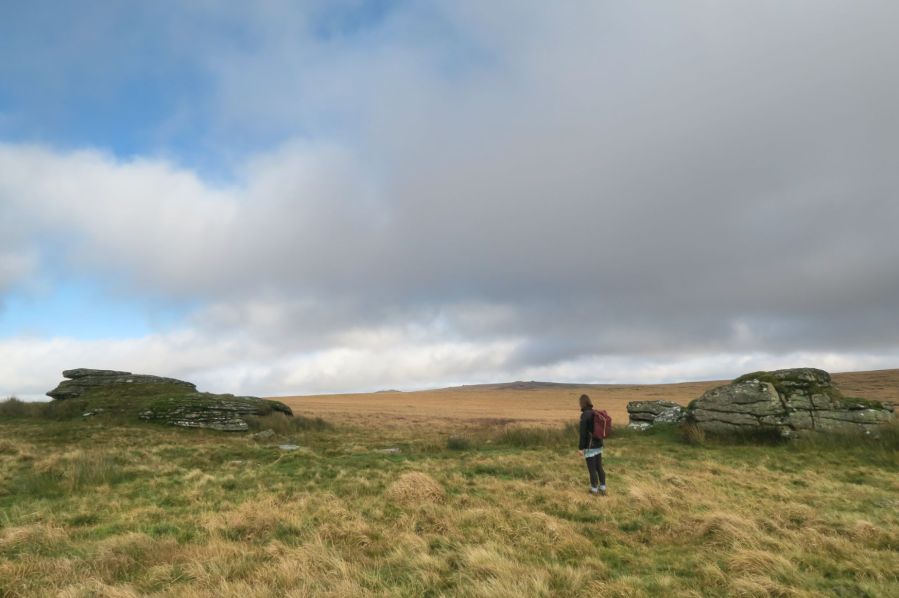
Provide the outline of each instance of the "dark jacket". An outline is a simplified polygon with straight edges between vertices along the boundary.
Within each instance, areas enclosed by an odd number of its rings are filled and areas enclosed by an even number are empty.
[[[584,409],[581,414],[580,421],[579,450],[586,450],[589,448],[598,448],[603,446],[603,440],[593,436],[594,424],[594,413],[592,409]]]

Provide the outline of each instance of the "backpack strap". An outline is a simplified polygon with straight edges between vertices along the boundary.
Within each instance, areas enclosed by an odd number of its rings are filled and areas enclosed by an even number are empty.
[[[586,450],[591,450],[592,446],[592,441],[594,437],[593,433],[593,429],[591,427],[590,432],[590,439],[588,445],[588,449]],[[594,419],[596,415],[596,411],[591,409],[592,410],[593,414]],[[595,426],[595,421],[594,423],[594,428]]]

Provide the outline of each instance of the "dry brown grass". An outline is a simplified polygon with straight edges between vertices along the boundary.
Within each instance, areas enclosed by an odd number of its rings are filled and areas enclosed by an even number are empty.
[[[454,425],[477,427],[501,425],[513,422],[532,425],[556,424],[576,419],[579,413],[578,398],[582,393],[590,395],[596,407],[608,410],[616,423],[626,423],[628,418],[626,408],[628,402],[638,400],[669,400],[685,404],[722,382],[696,382],[692,383],[665,385],[621,385],[523,389],[467,387],[422,392],[356,394],[278,397],[298,414],[319,416],[335,421],[351,419],[361,413],[365,413],[365,420],[378,427],[399,428],[421,425],[430,425],[440,421],[452,420]]]
[[[628,402],[640,400],[669,400],[685,405],[705,392],[728,381],[703,381],[677,384],[645,385],[593,385],[577,386],[522,383],[470,386],[431,391],[277,397],[299,414],[323,417],[334,421],[349,420],[364,412],[366,421],[375,426],[400,429],[450,420],[457,426],[480,427],[515,422],[530,425],[555,424],[576,419],[578,414],[578,397],[582,394],[590,394],[595,406],[609,411],[616,423],[626,423],[628,419],[626,408]],[[834,374],[834,380],[847,396],[856,396],[875,400],[899,402],[899,369],[868,372]]]
[[[832,375],[834,382],[846,396],[858,397],[881,401],[899,402],[899,369],[873,371],[841,373]]]
[[[507,440],[515,426],[481,427],[474,449],[448,450],[444,427],[435,441],[433,431],[414,428],[297,431],[296,442],[309,450],[288,452],[256,442],[251,435],[227,435],[151,427],[115,428],[93,421],[73,424],[0,425],[0,594],[4,598],[260,598],[339,597],[418,598],[709,597],[754,596],[899,598],[899,462],[895,455],[854,446],[693,446],[664,433],[612,435],[604,456],[611,494],[600,499],[587,495],[586,470],[573,447],[555,442],[559,433],[527,428],[539,442],[521,445]],[[401,453],[382,453],[379,448],[402,445]],[[537,392],[508,388],[492,392]]]
[[[432,503],[442,503],[445,498],[445,490],[433,478],[421,472],[411,472],[402,475],[397,481],[390,485],[385,496],[390,500],[401,503],[419,504]]]

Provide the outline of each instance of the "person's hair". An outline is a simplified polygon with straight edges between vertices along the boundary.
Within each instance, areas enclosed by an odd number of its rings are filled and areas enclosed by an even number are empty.
[[[585,409],[592,409],[593,405],[588,395],[582,394],[579,399],[580,406],[582,410]]]

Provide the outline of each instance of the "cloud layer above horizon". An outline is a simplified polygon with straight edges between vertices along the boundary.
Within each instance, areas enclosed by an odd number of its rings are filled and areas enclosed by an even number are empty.
[[[39,3],[16,4],[0,27],[0,394],[36,397],[54,386],[64,368],[97,367],[181,377],[212,391],[275,395],[407,389],[515,379],[596,382],[648,382],[727,377],[756,369],[812,365],[837,371],[899,367],[899,124],[895,3],[822,1],[648,2],[254,2],[160,2],[138,7],[94,0],[49,11]]]

